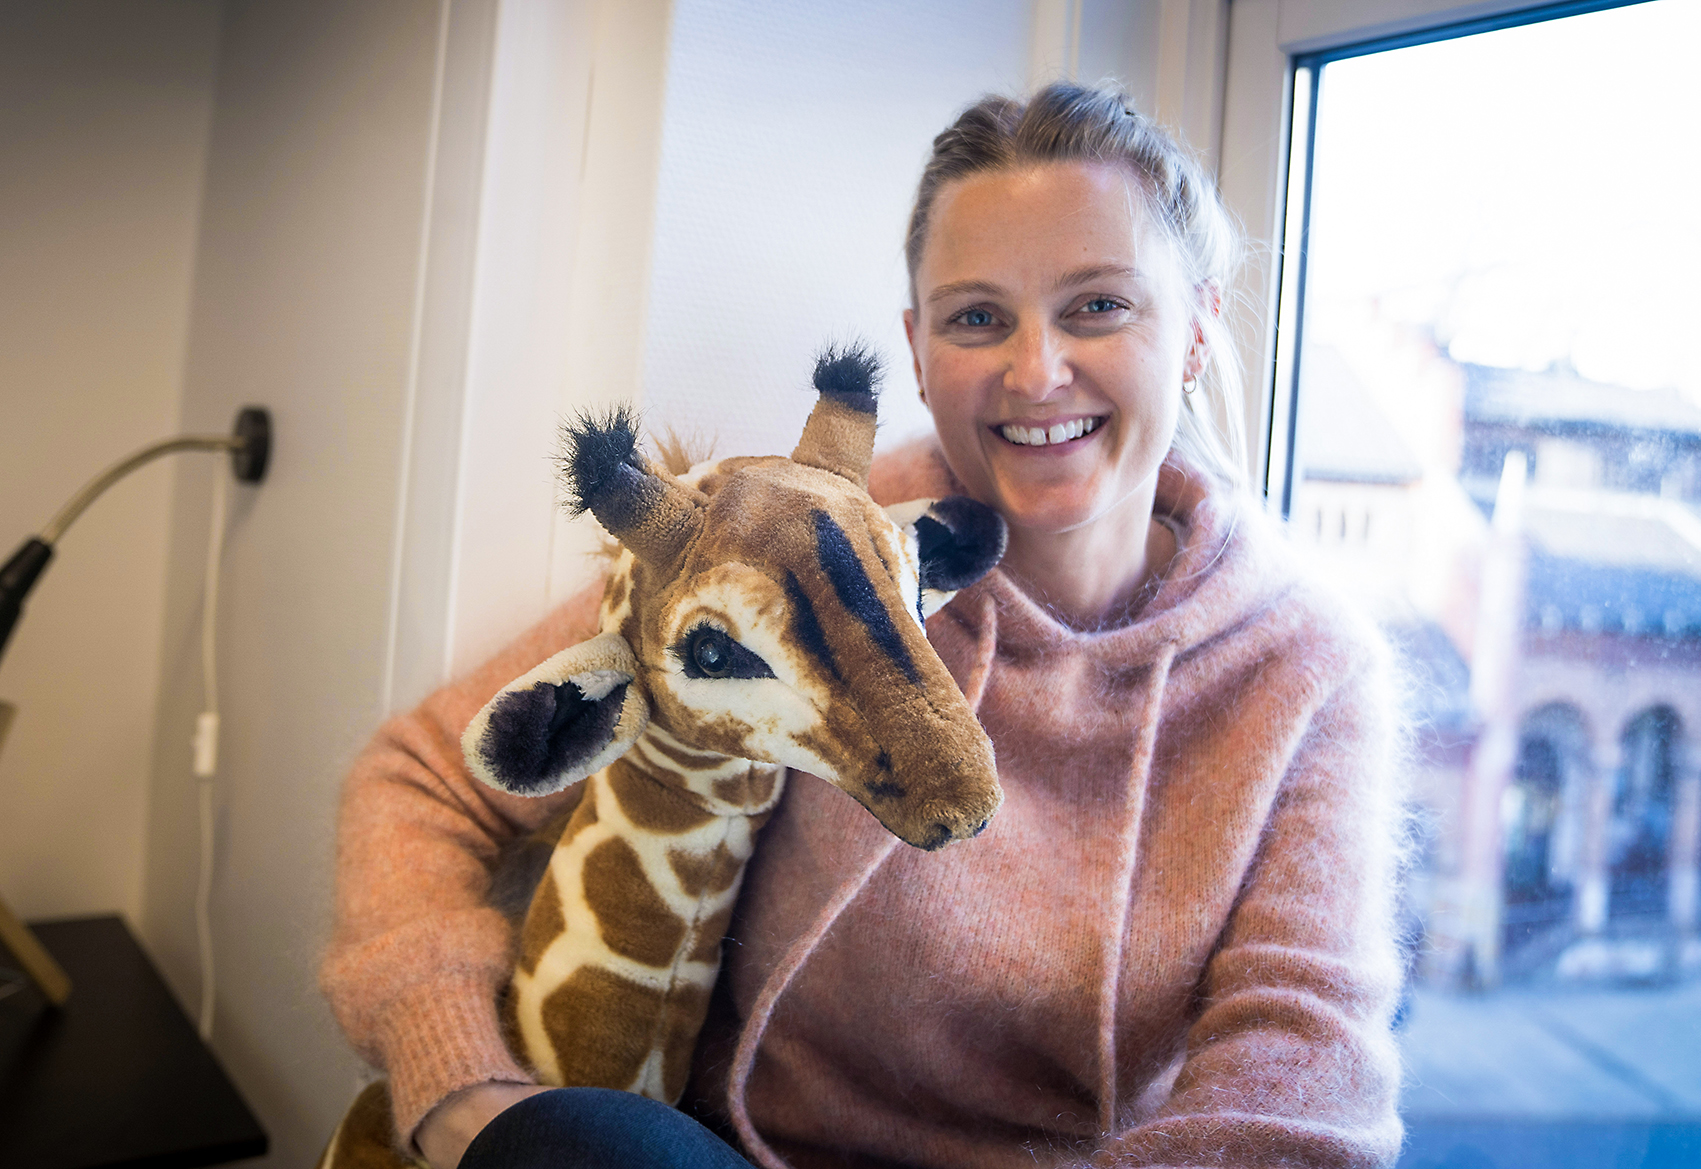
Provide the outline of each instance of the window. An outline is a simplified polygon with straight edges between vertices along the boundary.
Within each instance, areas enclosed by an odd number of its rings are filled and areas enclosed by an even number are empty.
[[[1408,664],[1423,855],[1408,889],[1413,986],[1403,1013],[1409,1165],[1701,1165],[1701,941],[1696,938],[1701,815],[1701,348],[1694,343],[1700,266],[1701,83],[1687,58],[1701,41],[1701,3],[1651,0],[1630,6],[1574,5],[1294,57],[1292,146],[1268,488],[1295,545],[1378,617]]]

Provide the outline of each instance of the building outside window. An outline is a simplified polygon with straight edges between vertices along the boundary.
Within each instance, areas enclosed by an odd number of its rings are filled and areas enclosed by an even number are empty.
[[[1697,938],[1701,794],[1701,353],[1695,343],[1701,246],[1693,183],[1701,168],[1701,83],[1684,57],[1701,41],[1701,5],[1685,0],[1654,1],[1429,38],[1297,59],[1283,320],[1289,348],[1276,373],[1292,429],[1273,435],[1269,490],[1296,547],[1371,610],[1393,637],[1408,671],[1421,854],[1408,886],[1413,990],[1403,1013],[1408,1117],[1695,1121],[1701,1110],[1701,938]]]

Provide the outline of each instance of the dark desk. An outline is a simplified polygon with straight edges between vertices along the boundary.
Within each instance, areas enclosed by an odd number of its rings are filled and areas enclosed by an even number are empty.
[[[110,916],[34,924],[30,927],[67,972],[75,988],[64,1010],[43,1014],[14,1062],[0,1069],[0,1169],[192,1169],[265,1154],[266,1135],[119,917]]]

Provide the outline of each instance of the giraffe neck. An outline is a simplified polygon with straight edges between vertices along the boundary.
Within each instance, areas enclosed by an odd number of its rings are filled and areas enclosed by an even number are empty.
[[[756,834],[781,794],[784,768],[694,750],[654,723],[622,758],[586,780],[585,794],[563,832],[522,928],[520,959],[511,983],[508,1007],[520,1051],[545,1083],[616,1087],[675,1103],[683,1089],[691,1053],[719,967],[720,948]]]

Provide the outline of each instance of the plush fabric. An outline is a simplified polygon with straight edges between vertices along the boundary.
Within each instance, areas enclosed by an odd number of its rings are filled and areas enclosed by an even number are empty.
[[[1159,505],[1183,544],[1164,581],[1132,625],[1091,635],[1068,631],[996,570],[929,621],[930,640],[978,709],[995,746],[1006,803],[982,836],[930,854],[900,847],[859,807],[811,776],[794,776],[751,864],[689,1096],[699,1114],[722,1119],[756,1161],[806,1166],[1369,1165],[1391,1163],[1399,1146],[1398,1063],[1388,1024],[1399,985],[1391,891],[1400,824],[1387,660],[1375,637],[1293,569],[1264,521],[1172,464],[1160,482]],[[487,1079],[525,1079],[501,1043],[494,1000],[513,963],[511,926],[485,899],[498,856],[573,794],[527,801],[486,790],[467,777],[454,746],[462,727],[501,684],[594,629],[596,596],[588,594],[555,613],[490,664],[383,728],[347,781],[339,841],[338,924],[323,970],[324,990],[358,1050],[390,1072],[397,1124],[405,1134],[449,1091]],[[951,491],[935,451],[922,445],[875,462],[869,488],[881,502]]]

